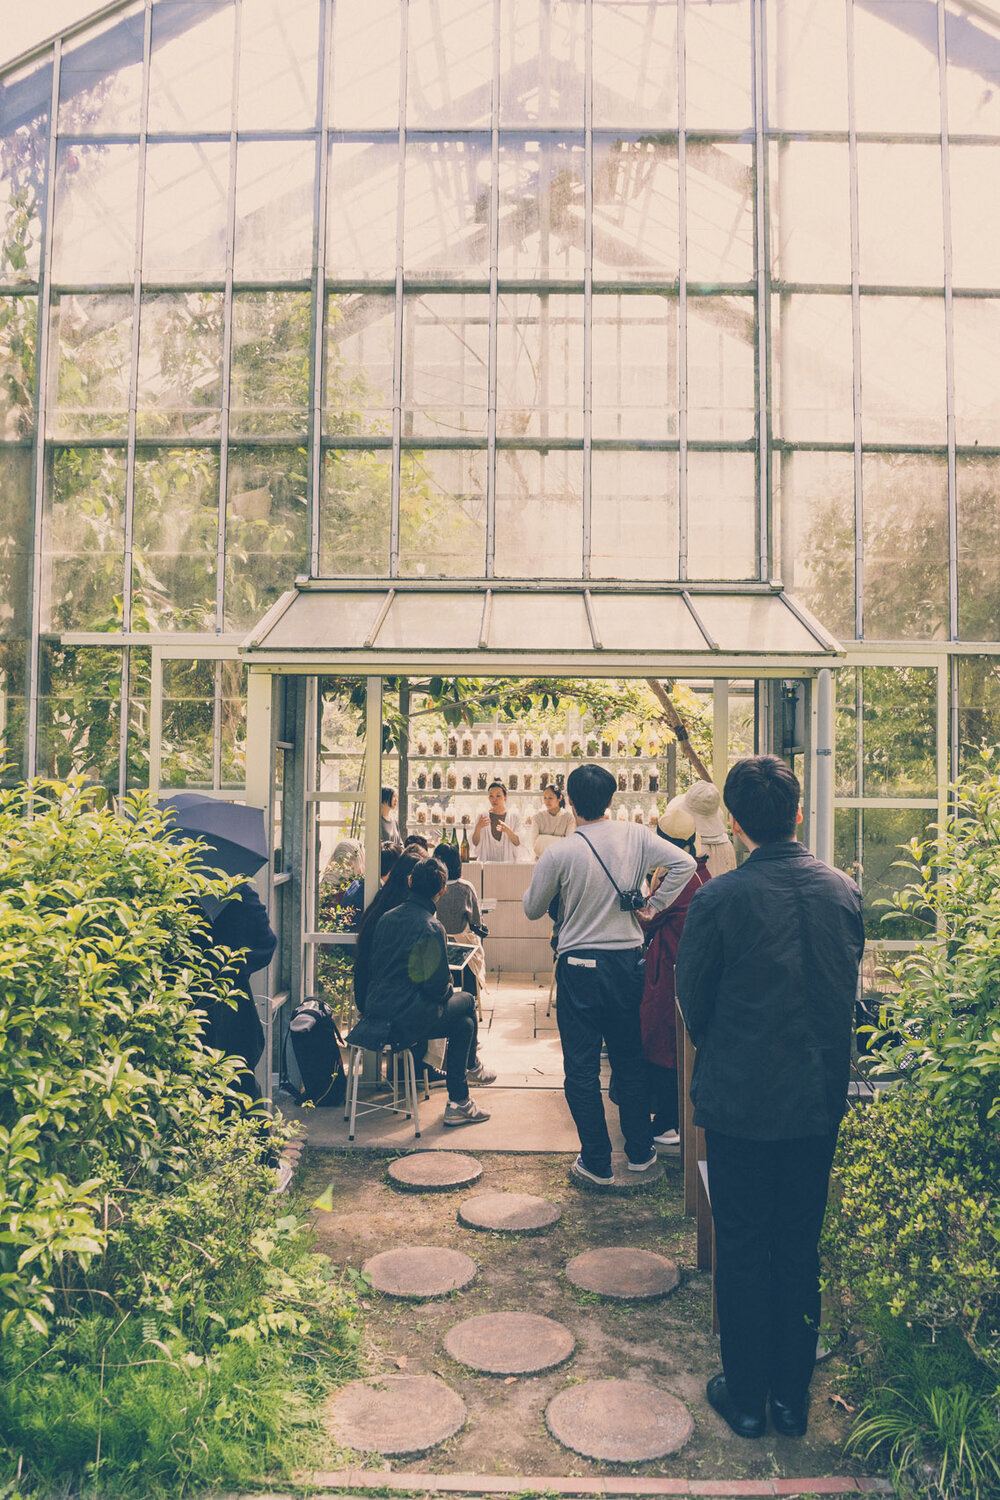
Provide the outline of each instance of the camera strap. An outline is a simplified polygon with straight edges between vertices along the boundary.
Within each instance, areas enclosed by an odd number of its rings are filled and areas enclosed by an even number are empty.
[[[576,832],[588,846],[607,876],[620,901],[625,894],[620,888],[598,852],[591,842],[579,827]],[[642,874],[633,889],[638,890],[641,883]]]

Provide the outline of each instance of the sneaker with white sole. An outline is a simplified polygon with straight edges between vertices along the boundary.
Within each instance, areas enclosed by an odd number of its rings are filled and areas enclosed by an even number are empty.
[[[468,1081],[484,1086],[493,1083],[497,1076],[496,1071],[489,1068],[484,1062],[480,1061],[475,1067],[467,1070],[466,1076]]]
[[[654,1145],[667,1146],[679,1146],[680,1142],[679,1131],[671,1129],[663,1132],[653,1137],[653,1141]]]
[[[630,1160],[627,1163],[628,1170],[632,1172],[642,1172],[647,1170],[656,1164],[658,1160],[656,1150],[652,1148],[648,1159],[637,1163]]]
[[[573,1173],[588,1179],[600,1185],[608,1185],[614,1182],[613,1173],[609,1171],[606,1175],[599,1174],[587,1168],[583,1161],[582,1156],[578,1156],[572,1167]]]
[[[463,1103],[458,1103],[448,1100],[443,1119],[443,1126],[452,1127],[474,1124],[483,1123],[490,1119],[490,1113],[482,1111],[471,1097]]]

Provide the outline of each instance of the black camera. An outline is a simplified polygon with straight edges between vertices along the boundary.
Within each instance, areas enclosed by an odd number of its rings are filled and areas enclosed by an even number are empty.
[[[633,913],[643,908],[648,900],[640,889],[634,888],[629,890],[619,892],[619,902],[620,910],[627,913]]]

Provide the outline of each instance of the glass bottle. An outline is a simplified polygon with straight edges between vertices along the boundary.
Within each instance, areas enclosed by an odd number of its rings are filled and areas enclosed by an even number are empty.
[[[469,772],[463,773],[461,780],[462,782],[462,789],[467,791],[472,789],[472,777]]]
[[[532,789],[534,776],[532,771],[528,770],[523,773],[523,787],[525,791],[529,791]]]
[[[488,786],[488,776],[486,770],[479,770],[477,777],[477,785],[479,790],[486,790]]]
[[[620,803],[616,812],[616,820],[620,822],[628,822],[628,814],[627,809],[624,803]]]
[[[489,738],[484,730],[477,738],[476,747],[476,753],[478,757],[486,757],[489,753]]]
[[[619,768],[617,775],[617,787],[618,791],[622,792],[627,790],[628,782],[627,774],[624,769]]]
[[[441,790],[442,778],[440,768],[434,767],[431,774],[430,785],[433,790]]]
[[[586,744],[586,754],[588,758],[596,758],[600,752],[600,740],[598,736],[592,734],[587,737]]]
[[[458,755],[458,738],[456,733],[453,729],[448,732],[447,747],[447,754],[452,757]]]
[[[422,727],[417,730],[416,737],[416,748],[418,756],[426,756],[428,753],[428,737],[426,728]]]
[[[422,767],[417,773],[415,783],[418,790],[425,790],[427,786],[427,774],[426,769]]]
[[[457,773],[453,767],[447,770],[446,775],[446,785],[448,789],[455,789],[457,786]]]
[[[541,758],[550,757],[552,739],[551,732],[546,725],[540,732],[539,736],[538,753]]]
[[[632,775],[632,790],[635,792],[641,792],[643,788],[643,774],[641,770],[633,770]]]
[[[442,732],[439,729],[432,732],[431,741],[431,753],[436,756],[441,756],[444,752],[444,740]]]
[[[460,743],[462,756],[471,756],[473,753],[473,737],[471,731],[466,729],[462,731],[461,739]]]
[[[519,776],[517,771],[513,771],[508,774],[507,783],[510,790],[517,790],[518,788]]]
[[[650,770],[648,780],[648,788],[651,793],[659,792],[659,776],[658,769],[654,767]]]
[[[553,737],[553,754],[557,757],[565,757],[566,753],[566,737],[564,731],[558,729]]]
[[[533,756],[534,752],[534,733],[530,730],[525,730],[522,742],[522,752],[524,757],[529,758]]]
[[[463,834],[460,847],[460,856],[462,863],[468,863],[470,858],[470,849],[467,834],[464,827],[468,820],[469,815],[465,812],[462,816],[463,822]]]
[[[540,774],[539,781],[539,786],[542,791],[549,785],[549,774],[547,770],[543,770]]]
[[[516,731],[510,733],[507,743],[507,756],[514,758],[519,758],[521,753],[519,736]]]
[[[602,758],[610,758],[612,751],[612,744],[609,736],[603,736],[601,742],[601,749],[600,753]]]

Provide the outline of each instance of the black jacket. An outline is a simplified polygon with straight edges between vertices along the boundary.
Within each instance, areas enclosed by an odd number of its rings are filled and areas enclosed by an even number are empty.
[[[728,1135],[756,1139],[781,1139],[823,1134],[835,1129],[845,1110],[858,970],[864,943],[860,890],[850,879],[813,857],[802,844],[791,841],[756,848],[741,867],[703,885],[691,901],[676,963],[676,995],[697,1051],[691,1087],[695,1124]]]
[[[253,887],[247,882],[239,887],[235,896],[224,902],[212,920],[202,929],[200,940],[205,947],[247,950],[229,973],[238,992],[236,1009],[220,1000],[208,1008],[207,1043],[228,1054],[242,1057],[250,1069],[255,1067],[264,1049],[264,1033],[249,982],[251,974],[266,967],[274,953],[277,940],[269,922],[267,911]]]
[[[375,925],[365,999],[364,1022],[388,1022],[390,1041],[397,1046],[409,1046],[434,1035],[441,1022],[444,1005],[452,992],[444,928],[435,915],[434,903],[412,893],[401,905],[385,913]]]

